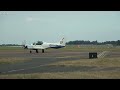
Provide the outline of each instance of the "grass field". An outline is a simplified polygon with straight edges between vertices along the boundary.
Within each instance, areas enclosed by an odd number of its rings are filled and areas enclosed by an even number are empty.
[[[48,65],[51,66],[68,66],[66,67],[71,66],[75,66],[73,67],[82,66],[89,66],[102,67],[120,67],[120,58],[102,58],[98,59],[85,59],[77,60],[73,61],[75,60],[71,61],[63,61],[50,64]]]
[[[109,51],[120,51],[120,47],[119,46],[115,47],[109,47],[105,45],[82,45],[78,47],[78,45],[69,45],[67,46],[65,47],[67,48],[62,48],[61,50],[75,51],[80,51],[87,52],[85,51],[92,52],[96,52]]]
[[[96,52],[109,51],[120,51],[120,46],[109,47],[106,45],[80,45],[78,48],[78,45],[66,45],[66,47],[64,48],[59,49],[59,50],[64,51],[81,51],[85,52],[83,51],[87,52],[85,51],[92,52]],[[21,51],[25,50],[21,47],[12,47],[0,46],[0,51],[5,51],[8,50],[6,51],[12,50]],[[50,50],[54,50],[52,49],[46,49],[49,51]]]
[[[23,62],[31,60],[29,57],[29,59],[27,58],[22,58],[18,57],[20,58],[16,57],[7,57],[3,58],[0,58],[0,64],[12,64],[16,63]]]
[[[118,72],[114,71],[110,72],[112,71],[99,71],[97,72],[63,72],[49,73],[40,73],[26,74],[19,74],[5,75],[0,75],[0,79],[120,79],[120,72],[116,71]]]
[[[0,50],[22,50],[24,48],[21,47],[17,47],[5,46],[0,46]]]

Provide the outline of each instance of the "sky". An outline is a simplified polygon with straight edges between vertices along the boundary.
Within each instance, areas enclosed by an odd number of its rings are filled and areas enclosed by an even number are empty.
[[[57,42],[64,37],[66,38],[66,41],[81,40],[88,40],[92,41],[96,40],[99,42],[116,40],[120,40],[120,11],[0,11],[0,44],[6,44],[10,43],[14,44],[21,44],[25,39],[27,44],[28,42],[29,44],[37,41],[52,42]]]

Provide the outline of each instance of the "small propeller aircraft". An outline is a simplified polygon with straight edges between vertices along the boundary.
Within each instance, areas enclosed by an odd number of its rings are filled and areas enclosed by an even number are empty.
[[[38,53],[38,50],[42,50],[42,53],[44,53],[44,50],[50,48],[58,49],[61,48],[65,47],[66,43],[64,38],[62,38],[59,42],[55,43],[50,43],[44,42],[39,45],[35,43],[31,44],[32,45],[25,44],[23,45],[24,49],[29,49],[30,51],[31,54],[32,52],[32,50],[36,50],[36,53]]]

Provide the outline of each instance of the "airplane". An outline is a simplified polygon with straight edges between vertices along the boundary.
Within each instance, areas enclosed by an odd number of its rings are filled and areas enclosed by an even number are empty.
[[[42,50],[42,53],[44,53],[44,50],[50,48],[58,49],[61,48],[65,47],[66,44],[65,39],[66,38],[62,38],[59,42],[55,43],[50,43],[44,42],[40,45],[36,45],[36,43],[30,44],[32,45],[25,44],[23,45],[24,49],[29,49],[30,51],[31,54],[32,52],[32,50],[36,50],[36,53],[38,53],[38,50]]]

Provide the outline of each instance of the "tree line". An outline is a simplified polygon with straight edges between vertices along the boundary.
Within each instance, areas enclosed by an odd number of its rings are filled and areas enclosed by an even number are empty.
[[[97,45],[104,45],[109,44],[116,45],[120,45],[120,40],[115,41],[111,41],[99,42],[97,40],[95,41],[91,41],[87,40],[89,41],[80,40],[76,40],[74,41],[70,41],[65,44],[70,45],[80,45],[78,44],[83,45],[90,45],[88,44]]]
[[[97,40],[95,41],[91,41],[87,40],[89,41],[80,40],[76,40],[74,41],[70,41],[65,44],[70,45],[104,45],[109,44],[116,45],[120,45],[120,40],[115,41],[111,41],[99,42]],[[4,44],[0,45],[1,46],[20,46],[22,45],[14,44]],[[44,43],[42,41],[38,41],[35,43],[34,41],[33,45],[42,45]]]
[[[14,44],[1,44],[0,46],[20,46],[22,45]]]

